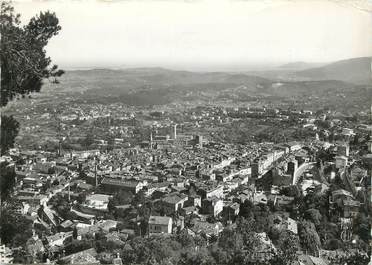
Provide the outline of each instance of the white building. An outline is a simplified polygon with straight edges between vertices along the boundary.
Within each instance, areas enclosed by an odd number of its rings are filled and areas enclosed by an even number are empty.
[[[346,167],[348,160],[348,158],[344,156],[336,156],[335,159],[335,164],[337,169],[338,167],[338,169]]]
[[[9,264],[13,263],[13,260],[12,253],[11,249],[10,249],[4,245],[0,245],[0,264]]]
[[[150,216],[148,224],[149,228],[149,234],[171,234],[172,232],[172,219],[171,217],[163,216]]]

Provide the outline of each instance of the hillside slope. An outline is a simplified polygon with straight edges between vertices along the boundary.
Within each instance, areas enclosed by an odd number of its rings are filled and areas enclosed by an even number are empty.
[[[320,67],[308,69],[296,72],[295,75],[302,77],[308,78],[312,80],[338,80],[356,84],[371,84],[372,81],[371,76],[371,57],[361,57],[345,60],[339,61]]]

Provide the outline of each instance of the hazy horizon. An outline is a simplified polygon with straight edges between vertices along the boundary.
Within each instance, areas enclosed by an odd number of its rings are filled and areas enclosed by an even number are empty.
[[[50,10],[56,13],[62,27],[60,34],[52,39],[47,48],[48,54],[56,64],[65,69],[92,68],[122,68],[159,67],[178,70],[211,71],[249,71],[275,67],[283,64],[295,62],[318,63],[329,63],[340,60],[359,57],[370,57],[372,53],[372,17],[370,12],[348,5],[349,0],[342,3],[337,2],[312,0],[306,1],[287,1],[283,0],[253,1],[226,0],[212,1],[205,0],[189,1],[162,1],[158,0],[128,1],[38,1],[20,0],[15,2],[15,10],[21,14],[22,23],[26,23],[33,16],[42,11]]]

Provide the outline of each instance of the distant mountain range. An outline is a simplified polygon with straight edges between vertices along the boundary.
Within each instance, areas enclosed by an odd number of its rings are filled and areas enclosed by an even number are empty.
[[[356,84],[372,84],[371,57],[359,57],[361,58],[356,58],[338,61],[321,67],[312,68],[296,72],[295,75],[301,77],[308,78],[312,80],[338,80]]]
[[[303,70],[311,68],[323,66],[325,64],[323,63],[309,63],[301,61],[297,61],[299,62],[293,62],[289,63],[279,66],[279,68],[285,70],[285,69],[290,70]]]
[[[97,69],[68,71],[60,79],[60,84],[51,86],[46,84],[42,90],[44,94],[52,96],[58,93],[66,93],[76,100],[83,102],[99,102],[104,103],[121,102],[130,105],[141,105],[166,104],[172,102],[197,101],[210,102],[208,101],[230,100],[234,102],[246,102],[268,97],[272,97],[279,101],[296,98],[314,98],[328,100],[332,99],[336,102],[351,103],[357,107],[362,100],[368,100],[372,97],[371,80],[371,58],[365,57],[345,60],[303,70],[301,67],[315,66],[302,62],[297,62],[285,65],[277,70],[259,71],[245,73],[177,71],[161,68]]]

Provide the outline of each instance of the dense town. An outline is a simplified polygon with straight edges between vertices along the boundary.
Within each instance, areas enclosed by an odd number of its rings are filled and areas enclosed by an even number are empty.
[[[0,263],[97,264],[304,264],[308,265],[339,264],[367,264],[370,256],[370,211],[372,156],[371,113],[360,113],[354,116],[343,115],[330,110],[311,111],[265,107],[232,107],[202,106],[186,108],[146,108],[124,107],[118,104],[107,106],[72,106],[63,110],[13,111],[22,124],[21,131],[17,144],[1,157],[1,171],[7,173],[6,192],[2,194],[2,227],[8,232],[2,235]],[[265,128],[264,133],[248,133],[245,137],[233,138],[237,125],[248,124],[255,131]],[[36,146],[30,145],[24,135],[43,135]]]
[[[372,5],[363,3],[368,1],[33,1],[5,1],[0,2],[0,77],[0,264],[233,265],[371,265],[372,94],[370,28]]]

